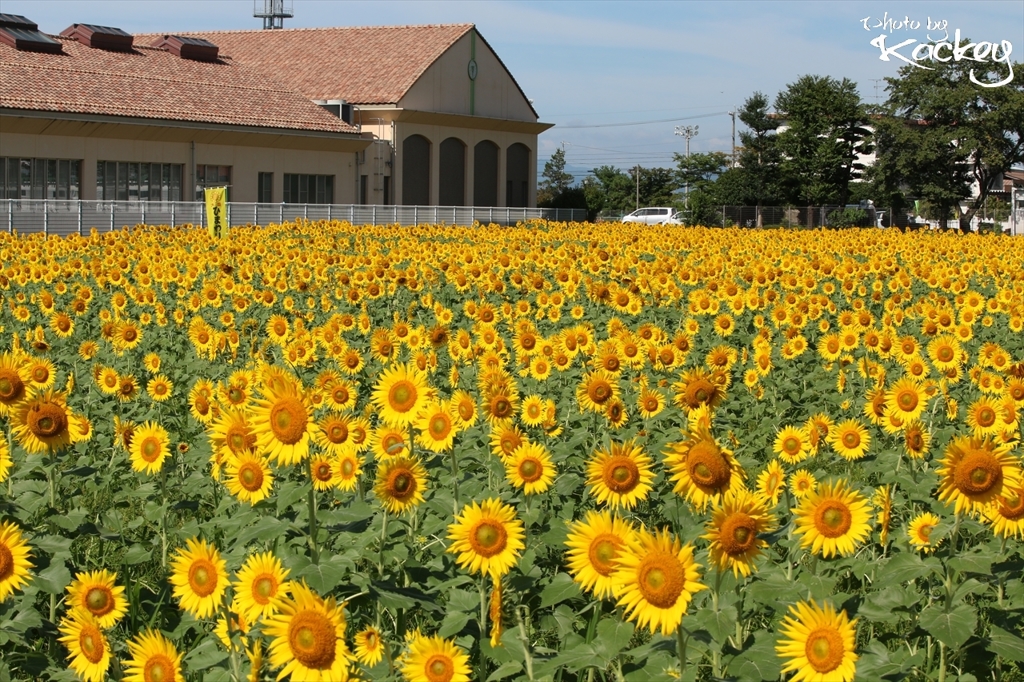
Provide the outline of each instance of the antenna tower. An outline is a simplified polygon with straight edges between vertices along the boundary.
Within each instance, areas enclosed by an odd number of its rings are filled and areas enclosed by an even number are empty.
[[[254,0],[254,17],[263,19],[263,29],[283,29],[283,20],[294,16],[292,0]]]

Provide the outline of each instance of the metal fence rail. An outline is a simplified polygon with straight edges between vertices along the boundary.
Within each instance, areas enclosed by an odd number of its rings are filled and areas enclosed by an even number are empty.
[[[231,202],[227,204],[229,225],[262,225],[300,218],[315,220],[342,220],[357,224],[392,224],[411,225],[425,223],[437,224],[442,223],[467,226],[475,223],[509,225],[525,220],[540,219],[559,221],[586,221],[586,210],[541,208],[416,206],[284,204],[266,204]],[[156,202],[32,200],[7,199],[0,202],[0,230],[22,233],[39,233],[59,235],[88,234],[93,227],[100,231],[111,231],[142,224],[177,226],[187,224],[203,226],[206,219],[203,202]]]

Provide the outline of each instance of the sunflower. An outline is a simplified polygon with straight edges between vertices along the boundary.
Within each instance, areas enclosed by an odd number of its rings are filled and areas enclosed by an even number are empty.
[[[291,596],[281,601],[280,611],[264,623],[264,633],[273,639],[270,645],[269,656],[271,667],[283,667],[277,679],[289,676],[295,680],[306,680],[310,682],[344,682],[349,679],[349,662],[351,657],[344,640],[346,623],[342,608],[335,605],[333,597],[325,600],[318,596],[304,582],[292,585]]]
[[[400,363],[386,369],[379,378],[373,392],[371,400],[377,407],[381,419],[389,425],[402,428],[413,423],[424,403],[433,396],[425,375],[413,365]]]
[[[301,393],[301,387],[293,380],[287,379],[265,386],[265,396],[255,401],[255,405],[250,410],[251,421],[258,445],[270,460],[285,466],[301,462],[309,456],[309,442],[312,430],[309,410]]]
[[[267,462],[263,456],[253,451],[243,451],[237,454],[229,455],[225,460],[225,484],[231,494],[241,501],[254,505],[268,497],[273,486],[274,476]]]
[[[372,441],[372,450],[377,459],[382,461],[394,457],[408,456],[410,446],[405,429],[380,424],[373,432]]]
[[[187,540],[185,549],[179,548],[171,565],[170,581],[173,586],[173,595],[178,600],[181,607],[197,618],[205,618],[214,613],[219,606],[228,583],[225,567],[225,563],[216,547],[204,541],[193,538]]]
[[[606,504],[614,508],[621,507],[632,509],[650,493],[654,476],[652,469],[653,460],[633,440],[620,443],[613,442],[607,450],[598,449],[587,465],[587,484],[592,495],[596,497],[599,503]]]
[[[354,637],[354,654],[358,661],[368,667],[373,667],[382,660],[384,651],[384,642],[380,631],[375,627],[371,625],[366,627],[358,632]]]
[[[1021,483],[1021,468],[1019,460],[1011,454],[1013,443],[994,443],[987,438],[967,437],[956,437],[947,447],[944,458],[940,461],[938,497],[943,502],[955,502],[955,513],[978,513],[1007,493],[1017,488]]]
[[[465,430],[475,424],[479,417],[479,412],[476,399],[468,392],[460,389],[454,392],[450,400],[452,407],[452,413],[460,421],[459,430]]]
[[[135,399],[139,391],[139,385],[134,375],[127,374],[125,375],[119,375],[116,393],[119,402],[127,403]]]
[[[51,361],[45,358],[30,358],[27,362],[25,369],[28,375],[29,388],[38,391],[50,388],[54,385],[56,378],[56,367]]]
[[[172,642],[158,631],[148,629],[127,642],[132,659],[126,663],[125,682],[185,682],[181,672],[182,655],[178,653]]]
[[[170,398],[173,390],[174,384],[164,374],[158,374],[150,379],[147,384],[146,390],[151,399],[157,402],[164,402]]]
[[[757,492],[773,507],[778,504],[779,497],[785,489],[785,475],[778,460],[771,461],[765,469],[758,475],[757,484]]]
[[[857,491],[849,489],[844,480],[833,483],[822,483],[818,488],[801,499],[798,507],[792,510],[795,515],[795,532],[801,536],[801,546],[827,559],[834,555],[849,556],[856,550],[857,545],[863,542],[871,532],[871,507],[869,501]]]
[[[329,412],[317,421],[313,434],[314,441],[326,454],[337,455],[348,452],[353,448],[351,428],[352,417],[336,412]]]
[[[804,428],[799,428],[792,426],[785,426],[776,436],[773,447],[775,454],[784,462],[788,464],[796,464],[807,458],[810,454],[810,437]]]
[[[310,469],[309,472],[314,490],[321,491],[329,490],[333,487],[335,474],[334,465],[331,459],[322,455],[314,455],[310,460],[309,465]]]
[[[492,453],[503,462],[519,447],[524,444],[529,442],[528,438],[516,425],[508,425],[506,426],[492,429],[490,434],[489,443]]]
[[[436,400],[430,400],[424,405],[415,422],[415,426],[419,431],[416,441],[425,448],[433,452],[441,453],[450,450],[454,442],[458,421],[452,414],[448,403]]]
[[[955,367],[960,364],[962,353],[962,347],[959,341],[953,336],[946,334],[935,337],[928,345],[928,354],[930,359],[937,369],[942,372]]]
[[[973,436],[982,437],[997,434],[1004,429],[1001,417],[1002,407],[994,400],[983,396],[971,404],[967,409],[966,423],[973,431]]]
[[[19,527],[12,522],[2,522],[0,526],[0,603],[4,602],[8,597],[28,583],[29,569],[34,566],[29,559],[31,553],[31,549],[23,538]]]
[[[597,599],[611,598],[614,591],[612,575],[617,565],[616,560],[625,550],[626,546],[634,540],[635,530],[632,524],[606,510],[600,511],[589,510],[584,520],[571,523],[565,544],[569,549],[567,555],[569,571],[575,581],[587,592],[592,592]]]
[[[9,447],[6,437],[0,437],[0,483],[4,482],[7,478],[13,464]]]
[[[58,638],[68,649],[69,667],[85,682],[101,682],[105,680],[110,661],[110,646],[97,621],[87,612],[80,609],[75,609],[63,619],[58,628],[62,636]]]
[[[418,459],[410,456],[399,456],[386,459],[379,464],[374,490],[378,498],[388,512],[399,514],[412,509],[424,501],[423,492],[426,486],[426,471]]]
[[[700,583],[700,566],[694,561],[694,550],[691,544],[684,545],[666,529],[653,534],[642,527],[616,558],[617,565],[611,577],[618,606],[624,607],[626,618],[651,631],[668,635],[678,628],[694,594],[706,587]]]
[[[96,376],[96,382],[102,392],[107,395],[116,395],[120,383],[120,379],[119,375],[115,369],[108,367],[100,367]]]
[[[744,485],[745,473],[730,450],[721,447],[710,433],[708,421],[701,421],[690,426],[683,441],[669,444],[665,462],[674,484],[673,491],[688,500],[694,508],[702,512],[709,502],[717,500],[719,496]]]
[[[735,576],[749,576],[753,568],[753,562],[768,545],[760,536],[774,530],[776,523],[763,500],[744,489],[738,489],[723,496],[721,502],[713,507],[711,519],[706,526],[707,534],[701,537],[709,541],[710,560],[718,565],[720,570],[732,569]]]
[[[556,471],[547,449],[542,445],[529,443],[525,443],[518,446],[504,462],[508,479],[516,488],[522,488],[524,493],[528,495],[545,492],[552,484]]]
[[[828,441],[834,450],[845,459],[849,461],[855,461],[865,456],[872,440],[865,427],[857,419],[849,419],[834,426],[830,431]]]
[[[941,538],[936,538],[932,536],[933,531],[939,524],[941,520],[938,516],[930,512],[923,512],[914,517],[910,522],[908,529],[908,536],[910,545],[921,552],[928,553],[932,552],[941,541]]]
[[[921,459],[926,456],[930,447],[931,439],[931,434],[921,422],[916,420],[905,425],[902,432],[904,443],[904,448],[908,456],[914,459]]]
[[[676,405],[688,412],[703,405],[714,408],[724,399],[727,380],[724,373],[716,370],[709,373],[700,368],[695,368],[683,373],[679,381],[672,385],[675,392],[674,401]]]
[[[127,601],[124,596],[125,587],[115,585],[117,575],[104,569],[99,571],[78,573],[73,581],[68,587],[67,603],[71,609],[80,609],[88,613],[101,629],[111,629],[127,612]]]
[[[523,400],[520,409],[520,421],[526,426],[539,426],[545,420],[544,399],[538,395],[530,395]]]
[[[510,423],[518,410],[518,400],[516,392],[513,387],[506,387],[492,392],[485,392],[483,412],[489,424],[493,427],[505,426]]]
[[[326,393],[327,401],[331,408],[342,411],[351,409],[355,406],[357,398],[357,389],[350,383],[340,378],[333,381],[330,385],[326,387]]]
[[[812,473],[804,469],[799,469],[790,476],[789,482],[789,486],[793,493],[794,497],[801,499],[815,490],[818,482]]]
[[[782,636],[776,647],[777,654],[784,662],[782,673],[796,673],[787,679],[791,682],[853,682],[855,674],[855,663],[859,656],[855,653],[856,625],[857,619],[850,621],[844,609],[838,613],[830,602],[824,602],[821,608],[813,599],[809,602],[800,602],[791,607],[780,628]]]
[[[337,455],[334,462],[334,471],[332,485],[342,491],[351,491],[355,489],[358,484],[359,478],[362,472],[362,459],[357,453],[344,453],[346,454]]]
[[[417,631],[408,643],[408,650],[402,659],[401,672],[407,682],[469,682],[471,671],[468,654],[451,640],[444,639],[439,636],[423,636]]]
[[[646,419],[650,419],[661,413],[666,404],[666,400],[663,394],[658,390],[651,388],[645,388],[640,391],[637,400],[637,407],[642,418]]]
[[[489,574],[493,580],[498,580],[515,565],[524,547],[525,530],[522,521],[517,518],[513,507],[503,503],[497,498],[489,498],[481,504],[474,502],[465,506],[448,529],[448,537],[452,541],[446,551],[457,555],[456,561],[459,566],[473,573]]]
[[[260,619],[267,619],[279,610],[281,601],[288,596],[292,585],[287,579],[289,570],[284,568],[279,560],[271,551],[250,555],[239,570],[233,583],[234,595],[232,609],[243,616],[246,621],[255,622]]]
[[[1013,537],[1024,538],[1024,482],[1005,491],[1001,497],[993,504],[986,507],[983,513],[983,519],[992,525],[992,529],[995,534],[1007,538]]]
[[[153,422],[147,422],[134,430],[129,451],[133,470],[150,474],[155,474],[161,470],[164,462],[170,453],[169,447],[170,439],[166,430],[161,426]]]
[[[912,421],[919,418],[927,406],[927,396],[919,383],[913,379],[904,377],[891,386],[885,397],[886,406],[886,416],[894,415],[904,422]]]
[[[606,404],[611,400],[618,397],[619,391],[618,380],[616,376],[603,370],[598,370],[584,375],[576,390],[576,396],[582,411],[591,411],[599,413],[603,411]]]
[[[892,513],[892,504],[893,500],[892,493],[893,488],[889,485],[884,485],[877,488],[872,498],[872,503],[878,511],[876,521],[879,526],[880,532],[880,541],[884,546],[887,542]]]
[[[71,414],[66,403],[66,396],[62,393],[48,391],[38,394],[31,394],[17,406],[13,416],[13,431],[20,445],[30,454],[47,452],[56,453],[68,447],[72,441],[70,429]]]

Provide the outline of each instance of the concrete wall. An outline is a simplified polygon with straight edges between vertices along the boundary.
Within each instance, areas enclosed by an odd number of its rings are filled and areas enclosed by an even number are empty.
[[[281,202],[283,197],[283,174],[290,173],[334,175],[334,203],[357,203],[356,152],[320,151],[195,143],[195,163],[232,166],[231,201],[256,202],[258,173],[273,172],[273,202]],[[82,159],[82,199],[96,199],[97,160],[113,161],[184,164],[183,183],[184,188],[191,187],[192,175],[189,169],[191,158],[191,145],[187,142],[166,142],[146,140],[4,133],[0,137],[0,156],[28,158]],[[191,200],[193,195],[185,190],[183,200]]]
[[[475,39],[475,58],[478,70],[472,94],[473,107],[471,112],[471,82],[468,71],[474,40],[472,31],[462,37],[431,65],[402,98],[400,106],[409,109],[480,116],[503,119],[535,122],[537,118],[529,103],[520,91],[512,77],[496,56],[478,35]]]

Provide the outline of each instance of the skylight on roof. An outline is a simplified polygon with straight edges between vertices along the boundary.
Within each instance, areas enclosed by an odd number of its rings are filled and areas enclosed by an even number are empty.
[[[53,53],[62,53],[62,45],[57,41],[38,31],[38,25],[21,15],[0,14],[0,43],[8,45],[18,50]]]

